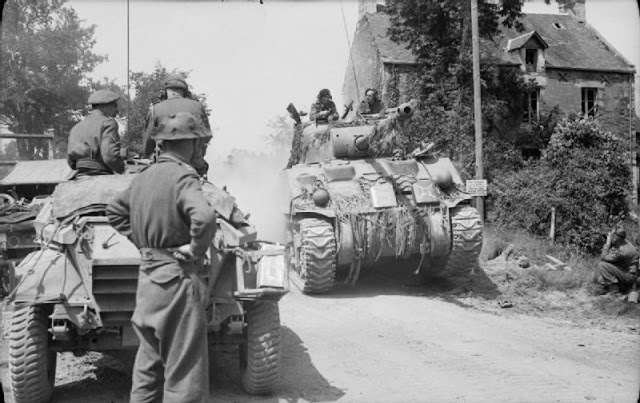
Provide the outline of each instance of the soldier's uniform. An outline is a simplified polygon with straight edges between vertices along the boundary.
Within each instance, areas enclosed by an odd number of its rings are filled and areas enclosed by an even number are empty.
[[[365,99],[360,102],[358,110],[358,114],[379,114],[385,110],[384,104],[377,98],[373,105],[369,104],[368,100]]]
[[[617,230],[622,239],[619,245],[613,246],[605,244],[601,253],[601,260],[598,265],[595,275],[595,280],[600,286],[607,287],[614,285],[620,285],[625,286],[633,284],[636,280],[638,275],[638,263],[639,255],[636,247],[626,240],[626,232]]]
[[[107,214],[110,224],[129,239],[140,249],[142,260],[139,276],[135,308],[132,321],[140,341],[133,372],[131,402],[207,402],[209,389],[206,314],[207,290],[198,273],[202,268],[202,261],[188,262],[176,259],[168,249],[190,243],[194,256],[203,256],[210,244],[215,232],[215,212],[204,197],[198,175],[189,164],[167,151],[159,157],[158,161],[136,176],[127,190],[115,198],[107,207]],[[181,113],[173,117],[162,120],[153,138],[168,141],[175,139],[210,137],[210,133],[197,118],[190,114]]]
[[[311,106],[309,115],[309,119],[313,121],[314,120],[318,122],[327,121],[331,118],[336,121],[339,117],[335,104],[332,100],[327,102],[316,102]],[[320,112],[329,110],[330,114],[324,117],[315,116]]]
[[[144,134],[144,155],[149,157],[154,153],[156,144],[150,135],[157,127],[160,121],[165,118],[180,112],[185,112],[193,114],[199,117],[209,131],[210,129],[210,124],[203,104],[196,100],[182,97],[177,97],[164,100],[151,106],[146,119]],[[165,80],[164,84],[165,88],[178,88],[187,91],[188,87],[186,82],[180,75],[171,75]],[[203,158],[194,162],[194,167],[201,176],[208,170],[208,165]]]
[[[120,139],[118,131],[118,124],[114,118],[106,116],[102,111],[95,109],[81,121],[72,128],[68,140],[67,162],[71,168],[78,171],[78,176],[89,175],[100,175],[118,173],[123,173],[125,166],[121,153]],[[115,103],[120,97],[112,91],[104,90],[98,90],[89,97],[88,103],[92,105]]]

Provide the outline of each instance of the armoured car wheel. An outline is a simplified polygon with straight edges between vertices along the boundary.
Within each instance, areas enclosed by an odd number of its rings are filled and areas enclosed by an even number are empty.
[[[453,240],[452,251],[450,255],[447,270],[453,274],[466,274],[477,266],[482,246],[482,221],[477,209],[467,205],[461,205],[450,210]]]
[[[240,366],[243,387],[246,392],[252,395],[261,395],[271,393],[279,377],[280,351],[280,324],[278,303],[274,301],[257,301],[245,304],[245,320],[247,325],[245,329],[245,342],[240,347]]]
[[[300,227],[300,247],[296,254],[298,258],[296,261],[292,278],[301,291],[306,294],[320,294],[330,292],[334,285],[336,270],[336,242],[334,230],[331,224],[325,220],[314,218],[304,218],[299,221]]]
[[[56,362],[56,352],[50,349],[51,336],[48,332],[48,317],[51,312],[49,307],[36,305],[16,309],[13,313],[11,320],[9,348],[10,352],[9,363],[11,389],[16,403],[44,403],[49,401],[52,395],[55,378]]]

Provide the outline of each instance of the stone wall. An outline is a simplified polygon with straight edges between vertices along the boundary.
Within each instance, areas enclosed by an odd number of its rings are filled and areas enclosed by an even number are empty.
[[[632,127],[634,112],[634,76],[630,74],[552,69],[546,68],[546,86],[541,89],[540,96],[540,112],[545,113],[558,104],[564,112],[581,112],[582,88],[586,87],[597,88],[597,99],[598,109],[595,117],[605,129],[622,137],[631,139]]]
[[[342,92],[343,102],[347,103],[353,99],[355,109],[359,99],[362,100],[366,89],[372,87],[380,90],[382,86],[383,74],[383,66],[377,50],[374,45],[374,40],[367,26],[369,22],[365,19],[360,21],[355,33],[351,50],[351,56],[348,61]],[[354,70],[353,66],[355,66],[355,78],[354,75]]]

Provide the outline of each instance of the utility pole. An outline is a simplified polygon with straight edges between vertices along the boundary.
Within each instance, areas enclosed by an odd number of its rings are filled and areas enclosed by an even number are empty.
[[[478,15],[478,4],[477,0],[471,0],[471,14],[472,36],[473,81],[474,95],[474,111],[475,133],[475,146],[476,168],[476,180],[483,180],[483,143],[482,126],[481,103],[480,73],[479,52],[479,38]],[[483,196],[476,196],[476,207],[481,218],[484,222],[484,203]]]

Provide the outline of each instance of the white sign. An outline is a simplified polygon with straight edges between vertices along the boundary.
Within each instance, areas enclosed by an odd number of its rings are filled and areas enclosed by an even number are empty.
[[[472,196],[487,196],[487,180],[482,179],[480,180],[466,180],[466,191]]]

